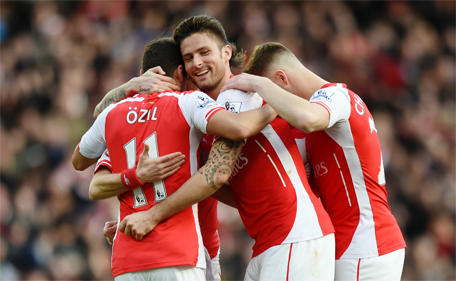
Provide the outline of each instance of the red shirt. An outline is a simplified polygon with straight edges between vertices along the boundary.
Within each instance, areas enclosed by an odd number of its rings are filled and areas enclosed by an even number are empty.
[[[334,232],[329,216],[318,199],[311,190],[307,178],[303,162],[290,127],[287,122],[280,118],[277,118],[257,135],[248,139],[237,161],[229,182],[232,188],[239,212],[247,231],[255,241],[253,248],[253,257],[257,256],[272,246],[315,239]],[[248,94],[235,90],[230,90],[220,94],[216,102],[224,103],[226,108],[236,112],[257,108],[263,104],[263,100],[256,94]]]
[[[380,145],[372,115],[360,97],[348,89],[345,84],[327,84],[318,91],[311,97],[310,102],[324,106],[330,114],[330,123],[326,130],[309,133],[306,139],[306,148],[308,160],[312,166],[313,172],[310,177],[311,187],[316,188],[324,206],[330,216],[336,231],[335,235],[336,243],[336,258],[364,258],[380,256],[405,247],[405,243],[400,229],[388,206],[384,172]]]
[[[155,96],[139,95],[112,105],[102,112],[88,132],[83,137],[80,144],[80,153],[89,158],[99,157],[107,146],[112,162],[112,172],[117,173],[135,166],[146,142],[150,145],[149,157],[155,157],[179,151],[187,156],[186,161],[176,173],[163,181],[159,181],[152,184],[147,183],[143,186],[118,196],[120,202],[119,223],[126,216],[135,212],[147,210],[177,190],[199,168],[199,145],[208,121],[216,111],[225,109],[205,94],[199,91],[182,93],[168,91]],[[113,276],[128,272],[177,265],[190,265],[205,268],[205,258],[196,204],[163,221],[150,233],[139,241],[118,231],[114,239],[112,261]]]

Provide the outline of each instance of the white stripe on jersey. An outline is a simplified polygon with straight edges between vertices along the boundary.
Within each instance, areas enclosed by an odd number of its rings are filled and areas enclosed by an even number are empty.
[[[353,236],[352,241],[347,249],[341,257],[342,258],[360,258],[378,256],[378,251],[375,233],[375,225],[373,215],[369,198],[365,183],[360,160],[354,144],[354,140],[348,120],[341,120],[334,125],[331,129],[327,129],[326,133],[343,149],[351,175],[360,211],[360,218],[358,226]],[[342,135],[337,132],[351,132],[348,134],[342,134],[346,137],[342,139]]]
[[[158,95],[159,97],[168,96],[173,96],[177,98],[178,98],[182,95],[181,94],[174,92],[165,92],[163,93],[162,93]]]
[[[190,151],[190,155],[185,159],[190,159],[190,171],[192,176],[195,173],[199,167],[198,158],[199,160],[199,155],[197,155],[199,146],[202,138],[203,137],[203,133],[195,127],[191,127],[190,130],[189,137]]]
[[[266,153],[268,158],[275,169],[278,175],[279,176],[284,187],[286,187],[286,184],[276,165],[273,160],[267,152],[265,148],[257,141],[259,140],[255,140],[255,141],[260,148]]]
[[[348,190],[344,177],[342,170],[341,169],[340,172],[341,178],[343,182],[346,193],[348,200],[349,205],[350,207],[352,206]],[[339,169],[341,168],[340,167],[337,157],[335,153],[333,153],[333,155],[335,159],[337,165]]]
[[[304,237],[307,239],[311,239],[323,236],[318,218],[312,203],[302,183],[291,155],[286,147],[271,125],[267,125],[261,132],[267,138],[277,154],[295,190],[297,199],[297,204],[296,217],[293,226],[288,235],[282,243],[291,243],[299,241]],[[315,233],[308,233],[308,229],[319,231]]]
[[[118,210],[117,222],[116,231],[113,238],[112,242],[112,246],[111,249],[115,248],[114,247],[115,242],[117,237],[117,235],[119,232],[119,227],[121,223],[121,219],[120,221],[121,216],[120,211],[120,207]],[[113,256],[115,255],[111,254],[111,267],[112,269],[113,261]]]
[[[199,165],[198,163],[199,155],[197,155],[199,146],[203,135],[197,128],[191,127],[189,136],[190,152],[190,157],[187,157],[187,159],[190,159],[190,171],[192,176],[197,170]],[[205,255],[203,243],[198,216],[198,207],[196,203],[192,207],[193,215],[196,227],[198,240],[198,260],[196,266],[202,268],[206,268]]]
[[[197,233],[198,241],[198,256],[196,266],[197,267],[206,269],[206,262],[205,249],[202,238],[198,215],[198,205],[197,203],[193,205],[192,206],[192,211],[194,219],[195,227],[196,225],[195,229]]]
[[[276,165],[272,159],[269,154],[267,156],[270,161],[278,174],[284,187],[286,187],[286,184]]]
[[[263,151],[264,152],[266,153],[266,151],[262,145],[256,140],[255,141],[257,144]]]

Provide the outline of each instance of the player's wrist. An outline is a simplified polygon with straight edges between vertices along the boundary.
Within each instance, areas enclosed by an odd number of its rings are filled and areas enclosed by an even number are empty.
[[[123,85],[125,87],[123,89],[126,94],[126,97],[131,97],[138,93],[138,88],[135,82],[136,77],[134,78],[133,78],[129,81]]]
[[[162,218],[160,209],[155,207],[153,207],[146,211],[148,214],[147,219],[148,221],[148,225],[155,226],[163,220],[165,218]]]
[[[141,181],[138,176],[136,172],[136,167],[134,167],[123,171],[121,174],[121,178],[123,185],[129,189],[130,190],[132,190],[145,184]]]
[[[256,77],[258,78],[254,80],[254,86],[256,91],[259,92],[263,92],[263,90],[270,87],[270,83],[274,83],[268,78],[259,76],[260,77]]]
[[[145,184],[146,182],[150,182],[150,180],[148,180],[147,176],[149,176],[145,173],[144,169],[139,168],[139,170],[137,167],[136,172],[136,174],[138,179]]]

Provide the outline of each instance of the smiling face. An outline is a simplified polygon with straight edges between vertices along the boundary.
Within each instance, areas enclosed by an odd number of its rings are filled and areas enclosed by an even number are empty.
[[[185,69],[191,79],[198,87],[202,91],[214,98],[218,96],[222,87],[231,74],[229,66],[229,60],[231,57],[231,49],[229,45],[224,45],[221,49],[215,37],[204,32],[199,33],[195,33],[184,39],[181,43],[180,49],[182,54],[185,66]]]

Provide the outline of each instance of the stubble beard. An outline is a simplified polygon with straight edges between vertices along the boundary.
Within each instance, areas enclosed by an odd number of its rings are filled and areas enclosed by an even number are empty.
[[[225,69],[223,65],[222,63],[222,65],[218,65],[217,71],[214,71],[214,69],[210,69],[210,73],[211,71],[214,75],[209,79],[201,83],[196,83],[194,80],[194,82],[201,91],[207,93],[212,91],[219,86],[225,75]],[[210,97],[213,97],[214,93],[211,93]]]

